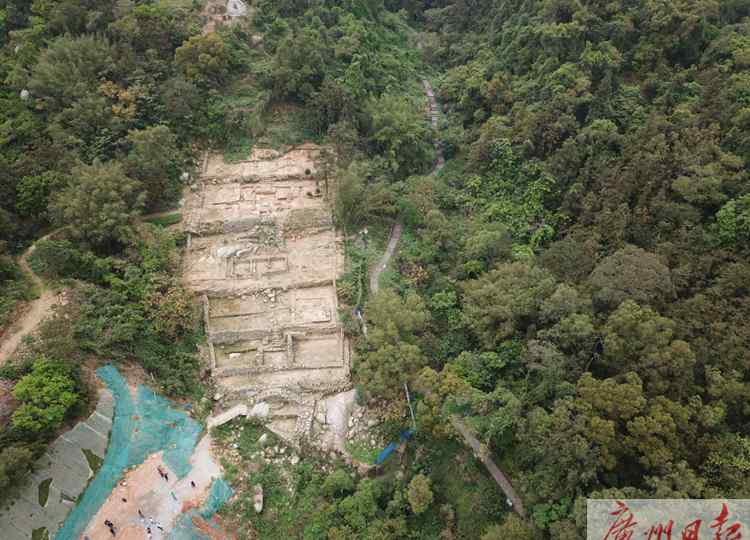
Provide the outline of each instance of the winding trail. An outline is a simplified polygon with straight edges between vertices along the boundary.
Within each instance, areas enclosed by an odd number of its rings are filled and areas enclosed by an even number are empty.
[[[63,296],[49,289],[39,277],[33,271],[28,263],[28,259],[36,248],[37,242],[47,239],[60,230],[58,229],[40,238],[23,253],[18,262],[23,272],[29,276],[40,294],[39,298],[29,302],[29,308],[5,332],[0,339],[0,364],[8,360],[15,351],[24,337],[34,331],[41,321],[50,314],[53,307],[62,303]]]
[[[51,312],[53,307],[64,303],[64,295],[51,290],[33,270],[28,263],[28,259],[34,252],[38,243],[51,237],[61,231],[64,227],[54,230],[38,239],[21,255],[18,262],[23,272],[29,276],[40,295],[37,299],[32,300],[27,303],[28,308],[21,314],[19,319],[12,323],[0,337],[0,365],[9,359],[16,350],[25,336],[31,334],[37,327]],[[138,218],[142,221],[179,213],[181,209],[175,209],[143,215]]]
[[[395,253],[403,230],[403,222],[399,219],[392,229],[386,250],[380,260],[370,268],[370,291],[373,295],[378,292],[380,287],[380,277],[382,273],[387,267],[391,259]],[[444,167],[445,163],[442,147],[437,137],[438,123],[440,112],[430,83],[426,79],[422,79],[422,83],[428,102],[428,107],[427,114],[430,120],[431,126],[434,136],[434,145],[437,154],[437,158],[429,175],[435,175]]]
[[[527,516],[521,499],[516,493],[507,477],[493,461],[470,427],[463,422],[458,416],[452,415],[450,419],[451,424],[473,450],[478,459],[483,463],[497,484],[502,490],[511,504],[514,511],[523,518]],[[429,113],[432,129],[436,134],[438,127],[439,109],[432,88],[427,80],[422,81],[428,99],[429,107]],[[437,151],[437,159],[431,175],[433,175],[440,171],[445,165],[444,157],[440,143],[436,136],[434,145]]]
[[[449,420],[454,428],[472,449],[477,457],[484,465],[497,484],[504,493],[512,508],[520,517],[525,518],[526,512],[521,499],[515,491],[507,477],[491,458],[471,428],[461,419],[457,416],[451,415]],[[430,175],[435,175],[446,165],[441,145],[437,137],[438,124],[440,112],[430,83],[426,80],[421,80],[428,100],[428,114],[434,135],[434,144],[437,154],[437,158]],[[379,279],[395,252],[403,229],[403,224],[400,219],[392,229],[387,248],[379,262],[370,271],[370,293],[377,293],[379,289]],[[363,329],[366,337],[366,326],[363,325]]]
[[[395,252],[402,233],[403,225],[401,221],[399,220],[392,229],[386,250],[378,263],[370,269],[370,291],[373,295],[378,292],[380,287],[379,280],[382,273],[387,267],[390,260]]]

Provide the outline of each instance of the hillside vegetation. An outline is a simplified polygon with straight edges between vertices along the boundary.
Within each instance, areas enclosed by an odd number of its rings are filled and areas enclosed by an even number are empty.
[[[324,475],[311,458],[288,474],[266,468],[257,473],[268,488],[268,509],[258,516],[242,496],[224,513],[242,537],[326,539],[585,539],[586,498],[750,498],[750,166],[750,6],[745,0],[255,0],[252,20],[203,35],[197,3],[66,0],[56,2],[0,0],[0,323],[30,291],[13,259],[44,230],[65,226],[59,237],[39,243],[32,265],[41,275],[71,285],[71,300],[1,376],[15,381],[18,407],[0,435],[0,486],[13,485],[59,426],[86,410],[85,363],[109,359],[140,364],[171,395],[201,396],[197,350],[201,332],[189,297],[178,282],[180,236],[138,217],[174,205],[203,148],[222,150],[228,160],[242,158],[254,146],[282,147],[308,140],[325,144],[319,181],[332,198],[337,225],[347,237],[348,273],[339,281],[339,294],[355,354],[354,377],[359,401],[383,412],[382,436],[394,441],[410,424],[403,383],[412,390],[418,434],[372,478],[362,479],[343,465]],[[505,497],[451,427],[450,416],[463,419],[511,480],[529,514],[525,520],[510,512]],[[395,222],[403,223],[403,235],[377,295],[368,292],[366,270]],[[436,156],[420,79],[430,79],[443,110],[438,134],[447,163],[437,176],[429,174]],[[254,453],[259,426],[248,424],[236,447],[241,455]],[[354,306],[364,309],[367,337],[349,314]],[[33,395],[43,386],[47,402]]]
[[[412,179],[408,195],[414,240],[402,251],[400,292],[420,296],[433,315],[418,344],[429,367],[420,376],[433,395],[421,405],[419,417],[440,433],[446,410],[460,411],[482,435],[491,452],[506,465],[531,510],[533,525],[548,538],[584,538],[585,497],[743,497],[750,487],[750,410],[747,406],[749,333],[747,327],[750,274],[748,259],[750,124],[750,7],[744,2],[479,1],[473,2],[403,2],[414,23],[423,29],[424,52],[439,75],[439,95],[447,111],[441,137],[453,158],[439,180]],[[493,537],[509,538],[510,521]]]

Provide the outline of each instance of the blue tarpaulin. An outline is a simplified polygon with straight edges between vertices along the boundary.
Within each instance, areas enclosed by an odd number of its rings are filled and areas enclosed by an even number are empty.
[[[115,410],[108,448],[101,467],[55,536],[55,540],[75,540],[79,538],[92,518],[97,513],[128,468],[143,462],[148,455],[163,450],[164,460],[178,477],[182,478],[189,473],[191,466],[189,461],[203,427],[185,413],[181,407],[143,386],[138,386],[134,400],[125,380],[113,366],[106,366],[97,370],[97,374],[114,396]]]
[[[413,436],[414,432],[411,428],[402,432],[398,443],[394,442],[391,443],[385,448],[381,451],[376,460],[376,465],[381,465],[397,448],[399,444],[405,442]]]

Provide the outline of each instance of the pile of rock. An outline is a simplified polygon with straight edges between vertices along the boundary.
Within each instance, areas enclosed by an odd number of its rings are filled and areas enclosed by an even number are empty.
[[[311,431],[314,415],[315,405],[312,406],[303,410],[298,417],[295,428],[294,441],[299,443],[307,438]]]
[[[253,232],[257,234],[259,242],[262,246],[271,247],[279,247],[283,245],[283,238],[280,230],[275,221],[264,221],[263,223],[257,226]]]
[[[377,426],[383,422],[368,413],[367,409],[358,407],[351,415],[348,422],[347,440],[355,444],[378,448],[384,446],[384,442],[381,437],[376,431]]]
[[[282,466],[287,465],[293,466],[298,464],[300,462],[300,458],[297,453],[283,445],[269,446],[271,445],[262,447],[256,452],[250,455],[250,459],[262,461],[266,463]],[[266,436],[265,435],[261,437],[261,439]]]

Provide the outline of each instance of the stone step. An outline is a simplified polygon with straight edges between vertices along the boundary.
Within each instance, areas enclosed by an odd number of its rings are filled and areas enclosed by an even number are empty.
[[[208,418],[207,422],[207,426],[209,430],[214,427],[220,426],[240,416],[247,416],[248,412],[248,406],[245,404],[239,404],[217,415]]]

